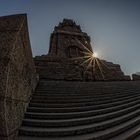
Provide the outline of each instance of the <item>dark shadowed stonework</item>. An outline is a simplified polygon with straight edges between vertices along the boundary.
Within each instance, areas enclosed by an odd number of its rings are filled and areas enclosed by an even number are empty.
[[[123,72],[121,70],[120,65],[111,63],[104,60],[100,60],[99,58],[92,57],[93,52],[90,42],[90,38],[87,34],[87,33],[82,32],[82,31],[79,25],[78,25],[73,21],[68,19],[64,19],[62,23],[59,23],[59,25],[55,27],[53,33],[51,34],[50,41],[50,46],[48,55],[38,56],[34,58],[36,67],[39,74],[41,78],[53,79],[58,80],[68,80],[89,81],[110,80],[130,80],[130,76],[125,76]]]
[[[25,14],[19,14],[21,15],[16,15],[10,16],[0,17],[0,140],[10,140],[15,139],[14,137],[21,123],[25,110],[26,107],[28,103],[33,89],[35,88],[36,84],[36,72],[32,58],[32,55],[28,33],[27,23],[27,19]]]
[[[135,81],[140,81],[140,75],[138,74],[132,74],[132,79]]]

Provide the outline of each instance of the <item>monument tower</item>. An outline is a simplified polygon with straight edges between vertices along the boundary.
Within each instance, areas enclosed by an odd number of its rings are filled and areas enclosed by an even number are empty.
[[[62,23],[59,23],[59,25],[55,27],[55,28],[52,34],[51,35],[50,43],[49,54],[50,55],[54,57],[58,57],[62,58],[62,57],[66,59],[77,57],[82,57],[86,56],[86,54],[87,50],[92,52],[92,48],[90,44],[90,38],[86,33],[82,32],[82,31],[79,25],[75,25],[77,24],[71,20],[65,19],[64,19]]]
[[[91,45],[90,41],[90,37],[84,32],[82,32],[81,27],[78,25],[72,20],[68,19],[64,19],[62,23],[59,23],[59,25],[55,27],[53,33],[51,34],[50,41],[49,53],[46,55],[34,57],[36,68],[37,66],[37,70],[42,78],[54,79],[61,80],[74,80],[85,81],[116,80],[129,80],[129,77],[125,76],[123,72],[121,70],[120,65],[111,63],[104,60],[100,60],[99,58],[93,57],[94,52]]]

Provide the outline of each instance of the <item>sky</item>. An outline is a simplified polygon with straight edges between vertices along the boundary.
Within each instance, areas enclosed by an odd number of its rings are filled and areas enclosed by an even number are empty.
[[[76,23],[81,25],[82,30],[88,34],[91,38],[91,42],[94,52],[98,53],[98,57],[114,63],[120,64],[122,69],[125,74],[131,74],[136,72],[140,72],[140,0],[0,0],[0,16],[10,15],[15,14],[23,13],[27,13],[28,19],[28,24],[30,39],[33,55],[34,56],[38,55],[47,54],[49,46],[50,34],[53,30],[54,26],[55,26],[65,18],[73,19]]]

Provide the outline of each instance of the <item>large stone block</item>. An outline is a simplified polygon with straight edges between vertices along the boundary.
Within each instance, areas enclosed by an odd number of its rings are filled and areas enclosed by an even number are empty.
[[[26,15],[24,14],[20,14],[22,15],[17,15],[2,17],[0,17],[0,33],[1,31],[0,38],[0,81],[1,79],[0,86],[0,139],[7,140],[14,140],[22,121],[23,116],[30,99],[33,90],[34,90],[37,83],[37,78],[36,71],[32,57],[32,55],[30,43],[28,34],[27,19]]]

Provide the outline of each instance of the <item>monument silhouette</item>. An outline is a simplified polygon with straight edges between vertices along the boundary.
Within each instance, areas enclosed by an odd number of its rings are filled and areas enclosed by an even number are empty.
[[[80,25],[77,25],[73,20],[69,19],[64,19],[62,23],[59,23],[59,25],[55,27],[53,33],[51,34],[50,41],[49,53],[47,55],[39,56],[38,56],[34,58],[35,64],[37,68],[37,71],[42,78],[52,79],[63,80],[69,80],[90,81],[99,81],[118,80],[130,80],[130,76],[125,76],[120,67],[120,65],[111,63],[104,60],[100,60],[99,58],[94,57],[94,52],[91,45],[90,41],[90,37],[84,32],[82,32]]]

